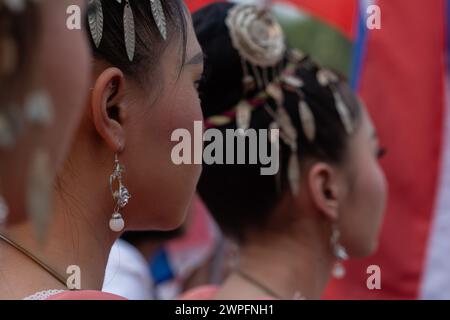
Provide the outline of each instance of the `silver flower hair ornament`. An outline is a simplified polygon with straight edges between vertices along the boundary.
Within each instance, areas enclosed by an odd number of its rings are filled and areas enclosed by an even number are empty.
[[[136,44],[135,25],[135,21],[132,9],[129,0],[116,0],[116,2],[120,4],[125,3],[123,17],[124,35],[124,39],[127,55],[130,61],[134,60]],[[97,48],[99,47],[103,36],[103,28],[104,18],[102,6],[102,0],[88,0],[92,10],[90,10],[88,16],[89,26],[92,38]],[[151,12],[157,27],[163,39],[167,40],[167,24],[165,15],[161,0],[141,0],[142,1],[150,1]]]
[[[286,50],[284,34],[279,24],[271,14],[267,10],[263,10],[257,6],[253,5],[237,5],[229,11],[226,21],[230,34],[233,45],[243,59],[256,66],[261,67],[272,67],[280,63],[284,56]]]

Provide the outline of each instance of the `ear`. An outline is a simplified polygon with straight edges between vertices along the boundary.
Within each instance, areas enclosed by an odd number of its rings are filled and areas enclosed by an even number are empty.
[[[99,134],[113,151],[115,153],[123,151],[125,144],[125,132],[123,126],[123,122],[125,118],[125,109],[123,101],[124,94],[125,80],[122,71],[116,68],[106,68],[98,77],[92,90],[91,105],[93,120],[96,129]]]
[[[339,216],[339,211],[340,195],[339,193],[341,180],[340,182],[336,169],[328,164],[320,162],[313,165],[309,171],[308,182],[312,197],[312,202],[320,212],[324,214],[326,218],[334,222],[338,220]]]

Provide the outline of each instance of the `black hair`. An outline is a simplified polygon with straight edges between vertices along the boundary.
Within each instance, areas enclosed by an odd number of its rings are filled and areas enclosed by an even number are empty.
[[[135,32],[136,40],[135,55],[133,61],[129,60],[126,51],[124,36],[124,25],[123,20],[125,0],[121,5],[117,1],[107,0],[102,0],[102,6],[104,19],[103,36],[98,49],[95,45],[89,31],[89,37],[93,51],[93,54],[96,59],[103,60],[120,69],[128,76],[135,80],[140,84],[151,83],[152,78],[148,78],[148,70],[157,70],[159,59],[170,42],[175,39],[181,39],[182,43],[181,51],[181,65],[184,64],[186,56],[187,34],[187,20],[186,22],[187,9],[182,0],[167,0],[161,1],[167,24],[167,38],[165,41],[160,33],[152,14],[151,5],[150,1],[136,0],[128,0],[133,13],[135,24]],[[88,15],[91,10],[96,10],[96,6],[92,5],[88,7]],[[84,24],[89,30],[89,23]]]
[[[267,227],[272,213],[289,188],[286,171],[291,149],[280,140],[280,180],[273,176],[265,176],[260,173],[262,165],[238,164],[231,165],[205,164],[198,187],[199,194],[224,232],[239,241],[244,241],[248,230]],[[206,118],[230,111],[243,98],[242,78],[243,72],[238,52],[233,48],[225,22],[226,14],[233,4],[223,3],[214,3],[193,14],[194,27],[200,44],[206,56],[205,74],[199,86],[203,112]],[[285,100],[284,107],[298,133],[298,157],[302,166],[306,160],[318,160],[338,164],[345,158],[349,137],[337,110],[332,89],[320,85],[316,76],[321,67],[307,57],[296,65],[295,73],[304,83],[301,91],[315,118],[316,136],[313,143],[308,140],[303,131],[299,113],[299,94],[283,88]],[[349,110],[352,121],[356,126],[361,113],[359,101],[342,77],[335,86]],[[268,129],[273,118],[263,106],[253,110],[250,128],[257,129]],[[230,124],[216,128],[223,132],[227,129],[236,129],[236,124],[234,120]],[[276,109],[275,101],[269,99],[268,104],[272,110]],[[249,141],[246,141],[246,159],[248,159]]]

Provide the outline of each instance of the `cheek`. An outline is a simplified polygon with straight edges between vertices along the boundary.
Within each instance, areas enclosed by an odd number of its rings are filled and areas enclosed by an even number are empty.
[[[352,204],[350,211],[352,223],[348,231],[352,236],[349,245],[352,249],[354,256],[366,256],[371,254],[375,251],[378,244],[378,239],[382,221],[383,214],[385,207],[387,192],[387,187],[384,175],[376,160],[372,159],[365,161],[359,168],[354,185],[354,190],[351,198]]]
[[[138,208],[147,208],[146,212],[142,212],[135,217],[136,227],[142,227],[160,230],[169,230],[178,227],[184,220],[186,212],[195,190],[201,171],[201,165],[190,164],[175,165],[171,158],[172,148],[178,143],[171,141],[172,132],[177,129],[187,129],[194,139],[194,121],[201,121],[202,117],[199,101],[194,91],[178,89],[169,93],[164,93],[150,109],[148,113],[139,120],[140,125],[136,125],[133,134],[135,141],[127,141],[127,148],[131,146],[133,155],[129,158],[135,166],[132,183],[136,194],[134,198]],[[135,171],[139,167],[140,171]]]
[[[202,111],[201,110],[200,101],[197,93],[192,84],[187,84],[175,91],[171,98],[169,98],[167,103],[169,111],[168,115],[170,119],[168,122],[170,129],[175,130],[173,129],[181,128],[192,129],[194,121],[203,121]]]
[[[380,167],[376,161],[372,161],[372,165],[370,165],[366,172],[366,178],[364,182],[365,186],[366,193],[368,209],[369,213],[373,218],[375,225],[375,229],[378,230],[381,223],[381,219],[385,208],[387,193],[387,186],[384,174]]]

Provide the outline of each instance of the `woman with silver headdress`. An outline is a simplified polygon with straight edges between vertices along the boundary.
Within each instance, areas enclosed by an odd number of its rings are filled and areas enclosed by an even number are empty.
[[[362,257],[372,254],[376,248],[386,196],[386,182],[377,160],[384,152],[379,146],[375,130],[365,108],[342,78],[331,71],[318,65],[310,58],[299,51],[286,49],[282,30],[270,12],[255,5],[235,5],[227,3],[215,3],[195,13],[194,24],[199,41],[207,58],[204,77],[199,86],[206,127],[223,132],[228,129],[236,129],[245,134],[250,130],[271,130],[267,138],[258,138],[258,147],[263,146],[280,155],[280,169],[275,176],[260,175],[264,163],[228,165],[217,163],[205,163],[197,191],[226,235],[236,243],[239,249],[233,270],[221,287],[205,287],[186,293],[185,299],[249,299],[262,298],[285,299],[319,299],[331,275],[339,278],[346,274],[342,262],[349,257]],[[245,158],[251,157],[247,142]],[[216,145],[216,154],[226,152]],[[212,141],[205,145],[205,150],[213,145]]]

